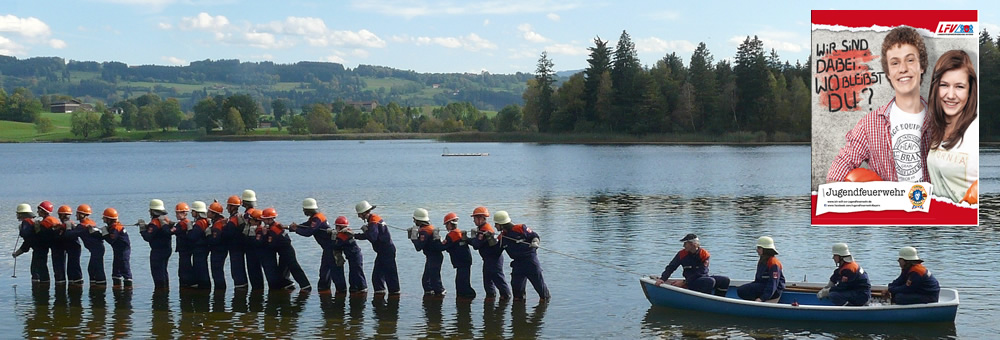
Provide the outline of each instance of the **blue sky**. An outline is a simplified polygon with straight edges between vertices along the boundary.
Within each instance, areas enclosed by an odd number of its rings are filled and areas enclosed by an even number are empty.
[[[494,73],[533,72],[541,51],[547,51],[557,70],[585,69],[587,49],[598,35],[613,47],[624,29],[631,35],[643,64],[649,65],[671,52],[677,52],[687,63],[698,42],[705,42],[716,61],[734,57],[738,44],[748,35],[758,35],[765,43],[765,48],[775,49],[783,60],[805,60],[810,50],[810,9],[861,9],[827,7],[832,3],[784,2],[627,1],[525,0],[488,1],[436,0],[297,0],[270,1],[222,0],[75,0],[71,1],[5,0],[0,8],[0,54],[19,57],[58,56],[68,60],[119,61],[132,65],[186,65],[192,61],[226,59],[288,63],[303,61],[332,61],[352,68],[360,64],[379,65],[422,72],[489,72]],[[956,1],[904,1],[880,2],[869,9],[979,9],[980,25],[995,35],[1000,32],[1000,4],[960,0]]]

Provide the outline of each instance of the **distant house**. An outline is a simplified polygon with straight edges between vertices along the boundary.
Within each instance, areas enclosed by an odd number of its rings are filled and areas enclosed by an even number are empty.
[[[435,83],[436,84],[432,84],[432,88],[435,89],[436,89],[440,88],[441,84]]]
[[[86,104],[81,101],[76,99],[71,99],[73,100],[62,102],[54,102],[50,104],[50,112],[55,113],[70,113],[81,110],[86,110],[93,111],[93,106],[90,104]]]
[[[378,102],[373,100],[374,101],[350,101],[345,104],[350,105],[360,110],[370,112],[374,110],[374,109],[378,107]]]
[[[265,129],[271,128],[271,122],[261,122],[258,124],[258,128]]]

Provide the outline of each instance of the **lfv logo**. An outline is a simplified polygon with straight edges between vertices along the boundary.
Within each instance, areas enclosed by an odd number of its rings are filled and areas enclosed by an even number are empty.
[[[935,33],[938,35],[975,35],[974,27],[979,26],[974,22],[939,22]]]

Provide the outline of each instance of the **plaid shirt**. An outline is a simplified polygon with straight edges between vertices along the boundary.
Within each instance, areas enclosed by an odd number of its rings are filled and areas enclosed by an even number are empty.
[[[836,182],[843,181],[849,171],[861,166],[861,163],[867,161],[871,169],[881,178],[886,181],[897,181],[897,175],[891,142],[889,113],[895,99],[867,114],[859,121],[855,127],[846,134],[846,144],[839,152],[828,171],[827,182]],[[921,181],[928,181],[930,177],[927,168],[926,159],[929,151],[931,114],[927,113],[921,128],[921,143],[920,158],[923,175]],[[926,101],[921,97],[921,103],[926,107]]]

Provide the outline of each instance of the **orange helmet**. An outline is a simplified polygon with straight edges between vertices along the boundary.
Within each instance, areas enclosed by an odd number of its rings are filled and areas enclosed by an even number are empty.
[[[231,196],[230,196],[227,201],[227,205],[229,205],[240,206],[242,203],[242,201],[240,197],[235,195]]]
[[[71,207],[67,205],[63,205],[58,208],[58,214],[65,214],[69,215],[73,213],[73,211]]]
[[[79,213],[87,214],[88,215],[92,214],[92,210],[90,206],[86,204],[83,204],[79,205],[76,211]]]
[[[488,209],[484,206],[480,206],[475,208],[471,216],[472,217],[479,215],[486,217],[490,217],[490,213]]]
[[[277,216],[276,210],[272,207],[271,208],[267,208],[262,211],[261,216],[262,219],[269,219],[276,218]]]
[[[350,224],[349,223],[348,219],[344,216],[338,216],[335,221],[335,226],[347,226]]]
[[[449,212],[449,213],[445,215],[443,222],[445,224],[446,224],[450,221],[455,220],[459,219],[458,218],[457,214],[453,212]]]
[[[38,207],[51,214],[54,210],[54,205],[49,201],[42,201],[38,206]]]
[[[178,212],[188,212],[191,210],[187,203],[183,202],[179,202],[175,207],[175,211]]]
[[[218,214],[222,214],[224,210],[222,206],[219,202],[214,202],[209,206],[209,210]]]
[[[251,208],[248,212],[252,219],[257,220],[262,220],[262,210]]]
[[[109,207],[104,210],[103,215],[104,218],[114,219],[117,220],[119,215],[115,208],[111,208]]]

